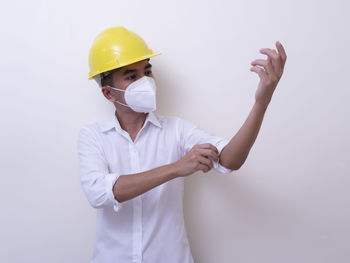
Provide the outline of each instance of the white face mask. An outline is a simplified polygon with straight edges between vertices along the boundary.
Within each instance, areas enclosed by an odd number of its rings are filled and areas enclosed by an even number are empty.
[[[138,112],[142,112],[147,113],[156,110],[156,85],[154,79],[147,76],[145,76],[133,82],[124,90],[108,86],[109,87],[114,90],[125,92],[124,96],[127,104],[122,103],[116,100],[116,102],[124,106],[130,107],[133,111]]]

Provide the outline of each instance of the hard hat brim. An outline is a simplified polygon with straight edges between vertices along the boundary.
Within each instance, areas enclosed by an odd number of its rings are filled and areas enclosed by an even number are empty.
[[[154,57],[163,54],[161,53],[154,53],[156,54],[146,55],[130,61],[128,63],[122,64],[116,67],[112,67],[100,72],[89,73],[89,75],[88,79],[91,80],[97,75],[101,74],[101,73],[105,72],[119,68],[130,65],[137,62]]]

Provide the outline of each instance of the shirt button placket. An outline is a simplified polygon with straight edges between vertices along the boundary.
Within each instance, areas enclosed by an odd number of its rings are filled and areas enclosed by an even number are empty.
[[[134,198],[133,203],[134,204],[133,209],[134,213],[133,224],[133,250],[134,262],[139,263],[143,262],[142,261],[142,203],[141,196],[138,196]],[[137,173],[141,171],[140,167],[140,163],[139,156],[136,145],[132,142],[130,145],[131,160],[131,164],[133,168],[133,170]]]

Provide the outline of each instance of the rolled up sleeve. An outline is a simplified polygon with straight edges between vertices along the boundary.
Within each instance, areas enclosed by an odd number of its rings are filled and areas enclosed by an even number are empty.
[[[120,175],[118,174],[109,172],[108,165],[103,151],[100,144],[99,145],[97,136],[91,128],[84,126],[80,131],[78,137],[77,144],[79,160],[79,167],[80,181],[84,192],[91,206],[95,208],[113,208],[115,212],[116,212],[122,208],[122,204],[115,199],[113,191],[113,187]]]
[[[223,149],[229,142],[227,139],[217,136],[211,134],[197,127],[197,126],[186,120],[180,119],[181,124],[180,127],[182,127],[180,130],[183,155],[185,155],[194,145],[199,144],[209,143],[215,146],[218,149],[219,155]],[[234,171],[223,166],[217,160],[216,162],[212,161],[213,165],[213,169],[221,173],[230,173]]]
[[[235,170],[229,169],[220,164],[219,161],[215,161],[217,162],[213,162],[213,168],[217,171],[221,173],[230,173],[234,171]],[[218,149],[219,155],[220,155],[223,149],[229,142],[227,139],[221,138],[221,140],[216,140],[218,141],[211,143]]]

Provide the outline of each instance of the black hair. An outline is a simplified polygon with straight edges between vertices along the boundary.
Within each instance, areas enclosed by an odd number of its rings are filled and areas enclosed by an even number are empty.
[[[105,86],[109,86],[113,87],[113,73],[119,70],[119,68],[116,68],[118,69],[114,69],[106,72],[101,73],[101,87]]]

